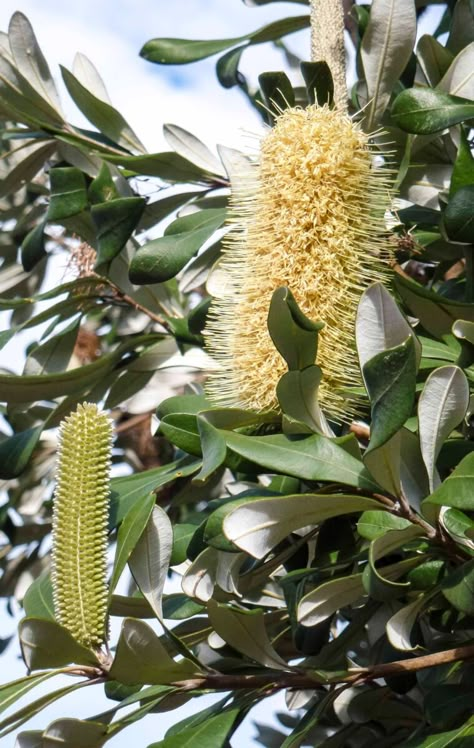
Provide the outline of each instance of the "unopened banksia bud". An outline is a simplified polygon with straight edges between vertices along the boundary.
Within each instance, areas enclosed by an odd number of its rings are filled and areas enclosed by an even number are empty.
[[[96,404],[84,403],[62,422],[60,430],[57,470],[57,483],[54,495],[52,573],[55,615],[59,623],[69,630],[76,640],[88,647],[98,647],[106,640],[107,588],[106,582],[107,540],[109,497],[109,478],[111,458],[112,425],[108,416],[99,410]]]
[[[221,266],[225,279],[223,294],[213,302],[205,334],[208,349],[218,366],[209,378],[208,391],[210,398],[221,405],[266,410],[278,407],[276,385],[286,369],[284,362],[274,347],[267,329],[267,317],[272,294],[279,286],[288,286],[306,317],[326,323],[319,335],[318,361],[323,373],[320,395],[320,403],[333,418],[345,420],[357,409],[354,398],[347,402],[347,389],[361,383],[354,343],[354,325],[357,306],[362,291],[373,282],[385,280],[389,270],[390,245],[385,237],[384,213],[390,205],[392,177],[390,169],[374,167],[374,150],[369,136],[340,108],[310,106],[306,109],[288,108],[278,117],[275,126],[262,138],[259,160],[239,177],[232,199],[232,220],[235,228],[229,233]]]

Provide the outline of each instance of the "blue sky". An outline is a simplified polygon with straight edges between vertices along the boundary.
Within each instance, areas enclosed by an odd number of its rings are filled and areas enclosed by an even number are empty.
[[[174,36],[188,38],[221,38],[239,36],[286,14],[297,15],[305,12],[302,6],[289,3],[277,3],[253,9],[244,6],[241,0],[83,0],[68,2],[61,0],[2,0],[0,7],[0,29],[6,30],[10,16],[19,9],[31,19],[41,46],[57,78],[59,62],[71,68],[74,53],[79,50],[89,57],[101,73],[113,102],[128,120],[150,151],[166,148],[161,133],[162,123],[171,122],[187,128],[212,147],[218,142],[230,146],[245,147],[246,131],[259,132],[259,118],[245,103],[243,98],[237,91],[225,91],[218,85],[214,73],[215,58],[190,66],[168,68],[149,64],[137,55],[144,41],[157,36]],[[101,694],[101,688],[97,687],[73,696],[51,707],[28,724],[28,728],[44,727],[54,718],[73,714],[79,717],[91,716],[110,705]],[[110,743],[112,748],[127,748],[131,744],[141,748],[161,738],[167,727],[178,718],[173,712],[162,715],[153,715],[127,729]],[[244,57],[244,70],[255,77],[255,70],[282,69],[281,56],[267,44],[250,50]],[[283,695],[278,696],[257,709],[233,741],[235,746],[252,746],[252,718],[270,724],[272,710],[284,707]],[[11,646],[2,659],[3,680],[21,677],[25,671],[16,646]],[[309,35],[301,33],[288,38],[290,45],[304,57],[309,48]],[[0,637],[13,631],[13,622],[0,608]],[[64,94],[65,111],[74,123],[81,124],[80,117]],[[197,703],[192,702],[179,712],[179,718],[198,709]],[[13,745],[12,737],[0,740],[1,748]]]

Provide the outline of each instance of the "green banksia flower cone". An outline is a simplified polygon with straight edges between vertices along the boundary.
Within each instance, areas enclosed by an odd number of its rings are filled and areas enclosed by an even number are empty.
[[[111,458],[112,425],[108,416],[99,410],[95,404],[85,403],[62,422],[60,430],[57,471],[57,483],[54,495],[52,573],[55,614],[59,623],[69,630],[76,640],[87,647],[98,647],[106,640],[107,620],[107,589],[106,578],[109,495],[109,478]]]
[[[217,289],[204,333],[208,350],[216,365],[209,377],[207,387],[209,398],[218,405],[259,410],[278,409],[276,386],[287,367],[273,345],[267,327],[267,317],[272,294],[279,287],[288,286],[306,317],[325,324],[319,336],[318,361],[323,373],[319,400],[327,413],[337,420],[346,420],[358,410],[357,398],[348,398],[347,390],[361,382],[354,341],[354,327],[357,307],[362,291],[374,281],[384,281],[389,277],[391,253],[385,230],[384,213],[390,207],[393,176],[388,168],[374,168],[375,149],[371,146],[371,137],[362,131],[347,114],[336,108],[311,106],[306,109],[288,108],[277,118],[275,126],[262,138],[259,158],[238,176],[232,191],[231,217],[232,229],[227,236],[219,272],[223,287]]]

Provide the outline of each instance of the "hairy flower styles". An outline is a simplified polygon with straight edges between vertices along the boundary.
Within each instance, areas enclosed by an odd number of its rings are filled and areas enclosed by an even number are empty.
[[[59,622],[81,643],[86,646],[98,647],[105,641],[107,601],[106,566],[109,492],[109,481],[112,426],[109,417],[94,404],[84,403],[61,423],[57,470],[57,483],[54,498],[53,521],[53,549],[52,572],[55,614]]]
[[[320,335],[318,362],[323,372],[319,401],[335,419],[347,418],[357,407],[347,400],[347,388],[361,382],[354,345],[354,322],[357,305],[362,291],[373,282],[386,279],[390,252],[385,236],[384,214],[390,202],[392,175],[388,168],[374,168],[374,156],[369,137],[339,108],[310,106],[306,109],[289,108],[278,117],[275,126],[262,139],[258,163],[249,165],[248,173],[240,175],[233,191],[232,204],[233,230],[229,233],[221,266],[225,280],[222,293],[213,303],[205,333],[207,348],[217,365],[209,377],[208,394],[218,404],[264,410],[278,407],[275,391],[279,379],[285,371],[285,364],[273,345],[267,329],[267,315],[272,294],[280,285],[289,287],[303,312],[311,319],[326,323]]]

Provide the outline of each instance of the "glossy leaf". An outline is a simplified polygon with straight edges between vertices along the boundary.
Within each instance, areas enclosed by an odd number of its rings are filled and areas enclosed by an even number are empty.
[[[150,492],[148,495],[144,495],[142,499],[131,506],[120,525],[117,537],[117,541],[112,575],[109,584],[109,595],[112,595],[129,558],[146,526],[156,501],[156,494]]]
[[[361,57],[364,69],[369,101],[366,117],[368,131],[372,131],[380,119],[388,103],[394,87],[409,60],[415,43],[416,33],[416,14],[413,0],[374,0],[371,7],[369,22],[363,37],[361,47]]]
[[[308,480],[331,481],[376,491],[378,487],[368,476],[362,463],[346,451],[336,441],[317,434],[303,438],[291,438],[281,434],[258,437],[246,436],[238,432],[223,432],[228,447],[235,453],[268,470]]]
[[[448,506],[469,511],[474,511],[474,453],[471,452],[464,457],[455,469],[437,489],[423,503],[425,510],[429,508],[430,503],[439,506]]]
[[[77,215],[86,209],[88,204],[86,185],[84,175],[80,170],[74,167],[57,167],[50,170],[51,195],[46,219],[50,222],[60,221],[66,218]]]
[[[320,523],[332,517],[378,509],[380,504],[372,499],[347,495],[336,495],[326,496],[319,494],[304,494],[287,496],[258,498],[244,503],[238,502],[234,509],[229,505],[229,511],[224,520],[223,527],[226,537],[240,548],[256,558],[261,558],[292,532],[297,529]]]
[[[162,602],[162,595],[168,572],[168,568],[172,550],[173,536],[170,520],[164,510],[158,506],[154,506],[144,530],[134,548],[129,559],[130,570],[139,588],[159,619],[163,619]]]
[[[462,242],[470,244],[474,243],[474,184],[460,187],[450,199],[444,213],[443,220],[447,235],[451,241]]]
[[[267,109],[266,113],[270,124],[274,121],[277,116],[288,107],[294,106],[295,98],[293,88],[290,81],[285,73],[281,72],[263,72],[259,77],[259,83]]]
[[[211,40],[191,40],[171,38],[159,38],[148,41],[141,49],[140,55],[149,61],[161,64],[185,64],[204,59],[248,40],[252,45],[276,40],[285,35],[301,30],[309,25],[309,16],[297,16],[279,20],[261,28],[252,33],[235,38]]]
[[[222,465],[225,460],[227,451],[225,440],[216,428],[204,418],[198,416],[197,421],[201,442],[203,461],[201,469],[197,475],[193,478],[193,482],[204,482]]]
[[[420,88],[406,89],[400,93],[394,102],[391,113],[392,119],[401,129],[414,134],[429,134],[439,132],[447,128],[474,117],[474,103],[464,98],[453,96],[439,90]]]
[[[126,685],[138,685],[142,684],[163,685],[193,677],[196,673],[196,666],[190,661],[185,659],[175,662],[171,657],[152,629],[145,623],[139,620],[128,618],[124,620],[115,656],[110,672],[110,678]]]
[[[176,220],[168,226],[163,237],[151,241],[139,248],[130,265],[130,278],[133,283],[143,284],[163,282],[174,277],[223,223],[225,219],[225,211],[218,209],[207,209]]]
[[[363,370],[364,379],[371,403],[371,412],[372,418],[370,435],[369,450],[374,450],[383,445],[398,432],[412,413],[415,397],[416,375],[416,354],[412,336],[400,345],[377,354],[364,365]]]
[[[97,266],[110,261],[121,251],[137,226],[145,208],[145,199],[138,197],[126,197],[93,205],[91,209],[91,215],[97,234]]]
[[[412,525],[408,520],[395,516],[389,512],[377,510],[378,511],[367,511],[362,514],[357,524],[357,530],[360,536],[366,539],[371,540],[384,535],[388,531],[394,529],[403,529]]]
[[[321,106],[325,104],[332,106],[334,97],[334,84],[331,72],[328,64],[324,61],[317,61],[315,62],[305,62],[301,63],[301,70],[305,83],[308,94],[308,99],[311,104],[317,103]]]
[[[200,463],[196,461],[189,461],[189,458],[184,458],[154,469],[128,476],[112,478],[111,485],[110,526],[112,529],[123,520],[130,508],[144,496],[162,486],[192,474],[199,469]]]
[[[429,479],[430,490],[433,491],[438,482],[436,470],[436,461],[442,445],[451,432],[460,422],[464,416],[468,406],[469,398],[469,387],[465,376],[461,369],[455,366],[448,365],[435,370],[428,378],[420,397],[418,405],[418,416],[420,445],[424,463],[426,467]]]
[[[22,243],[21,248],[21,262],[25,271],[30,272],[34,269],[34,267],[47,255],[45,247],[46,238],[44,232],[45,226],[45,222],[40,222],[27,234]]]
[[[470,616],[474,615],[474,559],[458,567],[443,580],[441,590],[444,596],[451,604],[455,609]]]

